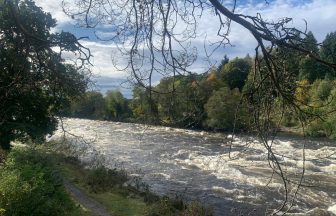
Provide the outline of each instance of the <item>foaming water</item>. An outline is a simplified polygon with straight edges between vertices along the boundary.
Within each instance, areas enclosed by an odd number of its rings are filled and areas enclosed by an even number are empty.
[[[89,160],[95,156],[104,157],[105,165],[111,167],[121,165],[131,173],[141,174],[144,180],[149,183],[154,191],[160,194],[183,194],[186,199],[197,199],[212,207],[216,215],[235,215],[239,212],[252,215],[263,215],[266,210],[278,207],[283,201],[284,188],[282,180],[273,174],[268,162],[268,154],[258,140],[253,137],[236,136],[164,127],[149,126],[136,124],[108,122],[78,119],[64,119],[64,126],[67,131],[84,138],[76,141],[75,137],[68,136],[73,142],[74,147],[83,150],[82,146],[87,146],[82,153],[82,159]],[[322,211],[327,211],[331,214],[336,214],[336,167],[335,158],[336,146],[333,142],[309,141],[300,138],[280,137],[271,144],[277,160],[282,166],[283,172],[293,183],[288,188],[290,201],[293,194],[297,196],[293,203],[292,212],[301,213],[312,211],[317,208]],[[62,136],[63,132],[59,129],[51,139],[58,139]],[[296,193],[296,183],[301,181],[304,186]],[[305,170],[305,177],[301,180],[303,166]],[[305,150],[301,149],[305,143]]]

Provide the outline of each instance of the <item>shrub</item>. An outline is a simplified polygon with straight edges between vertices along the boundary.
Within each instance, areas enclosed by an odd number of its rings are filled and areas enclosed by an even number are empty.
[[[178,215],[178,213],[174,207],[172,202],[171,201],[168,197],[163,197],[161,200],[151,205],[148,209],[145,215],[148,216],[165,216]]]
[[[105,191],[112,188],[116,186],[120,186],[126,182],[127,180],[128,182],[128,177],[126,171],[120,170],[122,171],[119,171],[115,169],[108,169],[104,167],[100,167],[95,169],[90,170],[86,179],[86,184],[89,186],[90,190],[97,193],[98,192]]]
[[[185,210],[182,215],[185,216],[209,216],[213,215],[212,211],[206,208],[199,202],[193,201],[187,205]]]
[[[173,198],[165,197],[161,198],[160,200],[153,204],[147,209],[146,216],[209,216],[213,215],[212,211],[209,209],[203,206],[200,202],[194,201],[186,204],[180,196],[176,196],[173,200]]]
[[[2,209],[2,215],[11,215],[9,216],[23,215],[27,216],[32,215],[39,215],[58,216],[74,214],[76,207],[65,191],[62,184],[62,180],[59,174],[54,169],[52,161],[49,157],[34,150],[29,150],[15,149],[8,155],[5,167],[0,171],[0,209]]]
[[[316,80],[312,85],[310,92],[312,109],[314,114],[318,115],[318,118],[312,120],[308,126],[307,131],[308,135],[318,137],[327,137],[332,139],[336,139],[336,125],[335,127],[336,119],[335,109],[336,103],[336,94],[335,81],[325,80]]]

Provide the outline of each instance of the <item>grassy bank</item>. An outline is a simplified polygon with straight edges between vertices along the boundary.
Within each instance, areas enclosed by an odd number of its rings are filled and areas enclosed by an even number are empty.
[[[81,206],[66,193],[63,184],[63,178],[70,182],[87,195],[105,206],[112,215],[117,216],[163,216],[167,215],[186,216],[211,215],[211,211],[201,206],[198,202],[186,203],[179,198],[160,197],[150,192],[149,187],[137,178],[132,178],[123,170],[111,169],[107,169],[103,167],[88,168],[88,164],[84,165],[75,157],[67,156],[61,153],[53,151],[45,147],[41,148],[22,148],[15,147],[9,154],[5,156],[5,162],[0,165],[0,216],[15,215],[69,215],[73,216],[80,215],[88,216],[93,214]]]
[[[102,167],[93,169],[87,169],[75,158],[66,156],[59,154],[53,156],[57,159],[57,165],[64,177],[74,184],[88,195],[101,203],[112,213],[116,215],[145,215],[145,210],[147,206],[141,195],[137,190],[122,186],[127,180],[127,174],[123,172],[114,170],[108,170]]]
[[[60,174],[57,170],[50,156],[41,152],[27,148],[14,148],[9,154],[5,156],[5,160],[0,169],[0,216],[15,216],[46,215],[50,216],[75,215],[90,215],[76,204],[64,190],[62,178]]]
[[[151,192],[148,185],[147,185],[137,178],[136,179],[129,177],[127,173],[123,170],[111,169],[107,169],[103,167],[90,168],[86,168],[81,164],[77,158],[71,157],[67,157],[61,154],[54,155],[57,159],[58,168],[65,177],[88,195],[102,204],[109,210],[111,214],[118,216],[170,216],[174,215],[179,216],[201,216],[212,215],[211,210],[205,208],[198,202],[185,203],[182,199],[177,196],[173,198],[165,197],[160,197]]]

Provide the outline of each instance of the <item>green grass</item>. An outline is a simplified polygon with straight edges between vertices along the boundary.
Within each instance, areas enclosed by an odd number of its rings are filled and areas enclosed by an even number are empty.
[[[112,192],[108,192],[96,194],[90,194],[91,196],[99,202],[103,204],[110,212],[117,216],[141,216],[145,215],[145,211],[147,207],[146,203],[143,200],[143,198],[133,198],[125,197],[122,195],[118,194],[118,192],[110,191]]]
[[[147,206],[143,199],[140,195],[130,191],[128,188],[118,187],[113,187],[107,190],[109,192],[100,192],[96,193],[91,191],[89,186],[87,184],[87,176],[89,176],[91,171],[89,169],[85,169],[76,159],[72,158],[67,158],[61,155],[54,155],[57,160],[58,167],[62,174],[79,188],[86,194],[92,198],[98,201],[108,209],[110,213],[116,216],[140,216],[145,215],[145,211]]]

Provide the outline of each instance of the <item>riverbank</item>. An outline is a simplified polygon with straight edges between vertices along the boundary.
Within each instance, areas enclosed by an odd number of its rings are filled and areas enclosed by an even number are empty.
[[[65,155],[54,151],[48,145],[41,148],[28,148],[30,147],[19,148],[15,147],[9,154],[4,165],[0,169],[1,178],[0,185],[0,216],[15,215],[82,215],[86,216],[101,215],[126,216],[140,216],[145,215],[149,216],[162,215],[192,215],[201,216],[211,215],[210,211],[204,208],[198,202],[186,203],[177,197],[174,199],[167,197],[160,197],[154,194],[149,191],[149,186],[142,183],[140,179],[136,179],[136,183],[124,170],[108,169],[101,167],[90,167],[89,164],[82,164],[77,158]],[[32,206],[27,206],[31,197],[35,197],[40,201],[35,206],[39,208],[48,202],[53,201],[60,205],[53,208],[48,208],[43,212],[35,210]],[[57,194],[61,193],[61,201],[59,196],[48,195],[49,190],[45,189],[54,187]],[[27,194],[19,185],[24,185],[35,188]],[[38,176],[42,178],[42,184],[32,185]],[[13,182],[12,176],[17,173],[20,178]],[[68,205],[61,205],[65,199]],[[65,193],[65,187],[70,194]],[[14,172],[7,173],[9,169]],[[38,199],[40,194],[42,199]],[[18,209],[15,213],[13,209]],[[52,179],[48,178],[53,175]]]
[[[67,181],[74,185],[86,195],[102,204],[108,211],[112,215],[145,215],[146,204],[142,198],[140,192],[123,187],[123,184],[127,181],[126,177],[123,173],[111,170],[107,170],[102,167],[89,169],[84,167],[77,158],[65,156],[61,154],[56,154],[55,157],[57,161],[57,167]]]
[[[89,197],[102,204],[111,215],[118,216],[154,216],[158,215],[162,216],[169,215],[184,216],[184,215],[207,216],[212,215],[211,210],[204,208],[200,203],[196,202],[187,203],[181,198],[177,196],[173,198],[165,196],[161,197],[155,194],[150,191],[150,186],[142,182],[141,178],[135,178],[129,175],[125,170],[109,169],[96,164],[92,166],[89,164],[83,164],[77,158],[58,153],[59,154],[53,154],[57,162],[57,166],[64,178],[83,192]]]
[[[263,207],[270,209],[277,207],[277,203],[281,202],[283,197],[281,180],[277,178],[270,178],[272,172],[267,161],[267,152],[262,144],[256,137],[247,135],[235,136],[231,139],[226,135],[165,127],[159,127],[125,123],[119,123],[77,119],[64,119],[64,127],[69,133],[65,135],[70,147],[80,154],[81,161],[97,161],[103,159],[102,164],[109,168],[122,167],[134,175],[139,175],[158,194],[181,194],[187,199],[197,199],[213,208],[215,215],[235,215],[230,212],[233,207],[246,212],[257,209],[261,215],[264,211]],[[300,194],[296,201],[297,205],[292,208],[292,213],[300,213],[309,211],[314,208],[328,209],[335,204],[334,190],[336,192],[334,181],[335,167],[333,154],[336,150],[333,142],[317,142],[307,139],[284,136],[275,140],[272,146],[287,174],[293,181],[299,179],[299,174],[302,170],[302,147],[304,142],[305,150],[305,184],[315,186],[300,188]],[[64,135],[61,129],[50,139],[59,141]],[[319,199],[315,199],[315,194],[319,194]],[[231,159],[229,154],[231,145]]]

